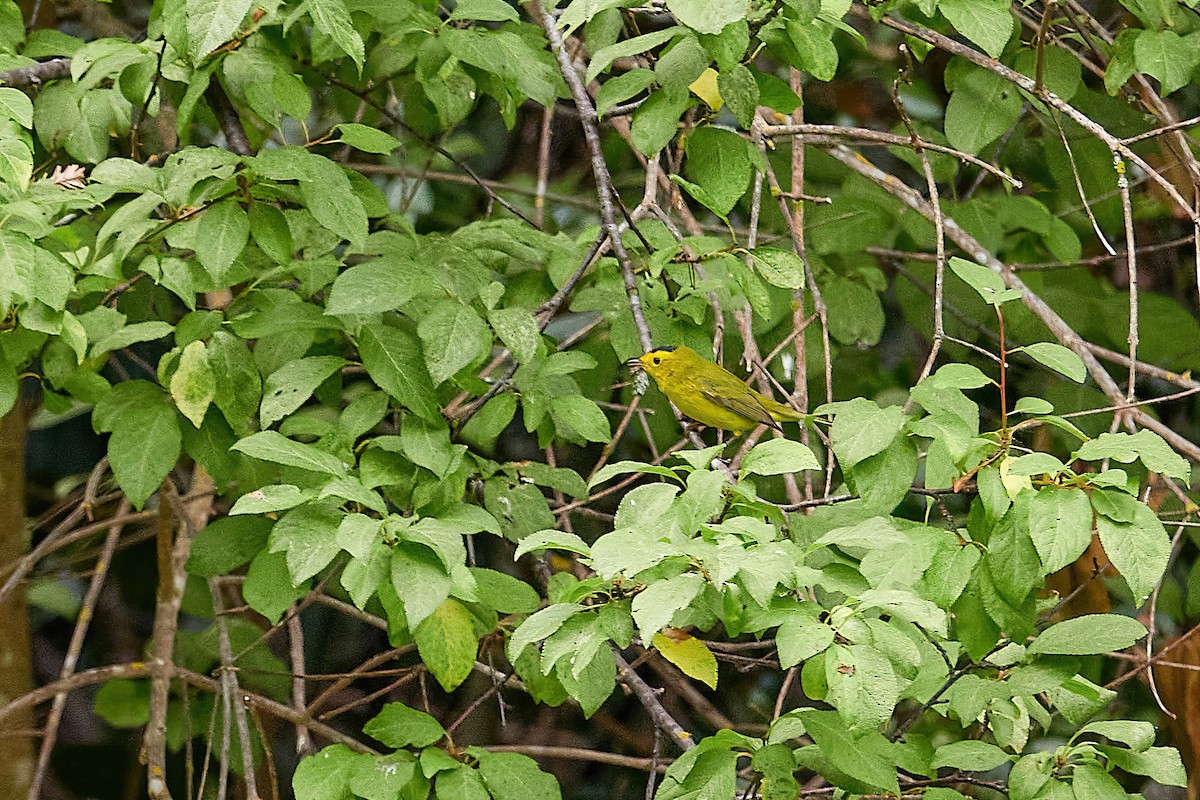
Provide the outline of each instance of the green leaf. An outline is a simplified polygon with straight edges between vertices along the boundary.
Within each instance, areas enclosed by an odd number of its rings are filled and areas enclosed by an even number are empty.
[[[417,338],[405,330],[382,324],[364,325],[356,339],[363,365],[371,377],[383,390],[419,416],[430,421],[439,419],[440,415],[435,402],[435,390],[426,368]]]
[[[595,402],[581,395],[569,394],[564,396],[556,397],[551,401],[551,412],[560,435],[569,440],[577,442],[609,442],[612,437],[610,425],[607,417]]]
[[[667,467],[642,462],[630,461],[623,461],[605,465],[588,481],[588,488],[591,489],[617,476],[634,472],[661,475],[681,482],[677,472]]]
[[[1075,561],[1090,546],[1092,531],[1092,517],[1091,506],[1085,493],[1081,489],[1047,486],[1036,493],[1030,504],[1029,515],[1029,532],[1042,563],[1043,571],[1048,575]]]
[[[350,56],[361,72],[364,60],[364,46],[361,36],[353,27],[351,17],[344,0],[307,0],[306,6],[317,29],[328,36],[346,55]]]
[[[486,326],[477,313],[469,306],[450,300],[445,300],[434,305],[418,324],[417,332],[422,342],[425,360],[429,375],[435,385],[441,383],[480,357],[486,344],[491,338]]]
[[[448,20],[472,20],[496,22],[512,21],[517,23],[521,17],[514,8],[501,0],[459,0],[454,9],[449,16]]]
[[[476,591],[480,602],[502,614],[528,614],[534,612],[540,604],[540,599],[536,591],[530,585],[519,579],[498,571],[484,568],[473,567],[469,569],[476,582]]]
[[[252,0],[187,0],[183,5],[185,11],[187,36],[191,60],[193,64],[198,64],[210,53],[231,39],[238,30],[252,5]]]
[[[246,579],[242,587],[242,592],[247,604],[265,617],[273,624],[277,623],[291,606],[308,591],[308,582],[304,581],[298,586],[293,586],[288,568],[286,555],[282,553],[274,553],[264,550],[253,559],[247,572]]]
[[[471,754],[478,759],[480,773],[493,800],[561,800],[561,791],[554,777],[540,769],[534,760],[524,755],[513,753],[491,753],[480,748],[471,748]]]
[[[324,748],[315,755],[302,759],[294,772],[291,785],[297,800],[347,800],[350,791],[349,786],[350,777],[356,767],[358,756],[341,743]]]
[[[847,775],[875,789],[900,795],[895,766],[883,757],[879,746],[863,746],[870,741],[870,737],[856,737],[851,734],[846,724],[836,711],[804,711],[799,714],[805,728],[830,764]]]
[[[198,532],[192,543],[186,568],[189,574],[207,578],[228,573],[247,563],[266,546],[272,523],[270,519],[255,517],[223,517],[214,521]]]
[[[1171,544],[1170,539],[1162,523],[1151,509],[1142,503],[1137,503],[1134,521],[1127,523],[1120,523],[1102,515],[1096,516],[1096,528],[1106,555],[1128,585],[1134,597],[1135,605],[1140,606],[1149,596],[1162,577],[1170,560]]]
[[[1105,459],[1114,459],[1123,463],[1129,463],[1139,458],[1149,470],[1159,472],[1186,482],[1190,480],[1190,467],[1187,461],[1173,451],[1159,435],[1151,431],[1143,429],[1135,434],[1119,433],[1103,433],[1096,439],[1084,442],[1073,457],[1089,461],[1099,461]]]
[[[290,361],[266,378],[260,412],[261,426],[266,428],[294,412],[307,401],[318,387],[342,368],[347,363],[344,359],[334,356],[316,356]]]
[[[727,25],[746,18],[748,9],[746,0],[668,0],[667,7],[679,22],[700,33],[716,35],[720,33]]]
[[[761,247],[752,251],[754,268],[767,283],[784,289],[800,289],[805,287],[806,274],[803,260],[792,251],[768,247]]]
[[[285,552],[292,585],[297,585],[321,571],[336,557],[341,548],[337,541],[336,532],[344,514],[327,502],[310,502],[291,510],[280,519],[272,529],[269,545],[272,553]]]
[[[935,769],[949,767],[971,772],[987,772],[1013,760],[1012,757],[994,744],[975,740],[964,740],[947,744],[937,748],[930,766]]]
[[[745,129],[751,128],[759,101],[759,88],[752,73],[743,65],[737,64],[730,70],[721,72],[718,77],[718,86],[721,96],[739,124]]]
[[[852,467],[869,457],[881,452],[897,437],[906,422],[903,411],[897,406],[882,408],[874,402],[861,397],[852,400],[822,406],[815,410],[815,414],[834,413],[834,421],[831,432],[834,453],[843,467]]]
[[[404,603],[405,616],[410,630],[414,630],[446,600],[452,588],[452,581],[447,567],[439,556],[426,545],[402,541],[393,548],[391,563],[391,580],[397,594]]]
[[[248,215],[236,199],[229,198],[212,205],[201,214],[198,222],[195,240],[197,258],[214,281],[219,283],[225,279],[225,275],[246,246],[250,235],[250,223]]]
[[[517,559],[530,552],[547,549],[558,549],[578,553],[585,556],[590,555],[590,549],[584,540],[574,534],[555,530],[546,530],[523,537],[520,541],[513,558]]]
[[[686,675],[704,683],[713,689],[717,689],[718,672],[716,659],[712,652],[701,640],[686,634],[669,634],[657,633],[652,637],[652,644],[664,658],[676,666]]]
[[[436,800],[491,800],[491,796],[488,792],[478,771],[465,765],[457,764],[453,768],[445,769],[437,773],[436,784]],[[428,749],[423,753],[440,753],[447,758],[452,758],[442,750]]]
[[[685,147],[687,158],[685,162],[685,176],[705,190],[705,198],[696,197],[719,216],[726,217],[750,185],[754,170],[745,141],[735,133],[710,126],[704,126],[693,131],[686,139]]]
[[[955,28],[967,38],[982,48],[986,53],[994,58],[998,58],[1012,33],[1014,23],[1009,4],[1006,0],[938,0],[937,8]]]
[[[805,661],[825,651],[834,641],[834,630],[808,613],[792,613],[780,624],[776,636],[776,641],[781,667],[785,669]]]
[[[114,728],[134,728],[144,726],[149,718],[150,694],[150,682],[141,680],[110,680],[102,685],[96,693],[94,704],[94,713]]]
[[[1107,771],[1098,764],[1075,764],[1071,774],[1071,787],[1075,798],[1088,798],[1088,800],[1126,800],[1129,796],[1119,782]]]
[[[431,715],[397,702],[386,704],[378,714],[364,725],[363,731],[388,747],[396,749],[412,746],[421,748],[434,744],[445,736],[445,729]]]
[[[1026,345],[1015,350],[1023,351],[1033,359],[1078,383],[1083,383],[1087,376],[1087,370],[1081,358],[1071,350],[1059,344],[1043,342]]]
[[[421,658],[445,691],[453,691],[469,676],[474,666],[478,646],[471,614],[466,607],[452,597],[444,601],[415,628],[414,637]]]
[[[584,610],[582,606],[575,603],[561,603],[548,606],[524,620],[511,636],[506,647],[510,662],[514,662],[526,647],[549,636],[558,630],[567,619]]]
[[[533,360],[537,353],[541,340],[541,336],[536,319],[530,310],[522,308],[501,308],[491,310],[488,314],[488,322],[519,364],[523,364]]]
[[[686,87],[669,84],[654,91],[636,111],[631,124],[631,137],[634,145],[643,155],[650,157],[657,153],[675,138],[678,131],[680,115],[692,104],[691,95]]]
[[[369,126],[355,123],[340,123],[336,128],[339,136],[337,140],[363,152],[384,155],[388,155],[401,146],[401,142],[389,134],[385,132]]]
[[[952,145],[972,154],[977,154],[1011,128],[1016,122],[1022,112],[1022,99],[1019,92],[1012,83],[986,70],[972,69],[962,76],[955,85],[946,109],[945,129],[946,135]],[[979,108],[988,108],[988,114],[978,113]],[[986,296],[984,301],[993,302]]]
[[[28,129],[33,127],[33,104],[28,95],[18,89],[9,87],[1,87],[0,92],[0,114],[15,121],[24,128]]]
[[[1098,749],[1105,755],[1110,763],[1129,773],[1148,776],[1158,783],[1168,786],[1187,787],[1187,774],[1181,762],[1179,751],[1172,747],[1153,747],[1143,752],[1136,752],[1117,747],[1099,745]]]
[[[819,470],[821,466],[810,448],[799,442],[781,438],[775,438],[755,446],[744,458],[741,467],[741,474],[772,475],[791,474],[806,470]]]
[[[1085,735],[1095,735],[1126,744],[1135,752],[1143,752],[1151,748],[1156,738],[1156,732],[1153,724],[1142,721],[1116,720],[1094,722],[1087,724],[1074,734],[1072,742]]]
[[[1200,36],[1193,32],[1185,37],[1171,30],[1143,30],[1138,32],[1134,44],[1134,52],[1138,69],[1159,80],[1161,84],[1161,93],[1164,97],[1191,83],[1193,72],[1200,63]]]
[[[92,422],[97,431],[112,431],[108,446],[109,461],[117,482],[138,510],[159,486],[178,460],[182,449],[182,438],[174,405],[163,390],[144,381],[127,381],[115,387],[96,406]]]
[[[634,37],[600,49],[593,54],[588,66],[585,82],[590,83],[610,67],[615,60],[642,54],[669,41],[684,32],[681,28],[673,26],[662,30]]]
[[[240,440],[232,449],[261,460],[323,473],[338,477],[346,474],[346,467],[340,459],[312,445],[296,442],[275,431],[263,431]]]
[[[704,578],[696,573],[684,573],[675,577],[656,581],[634,597],[632,608],[633,617],[643,640],[648,640],[670,622],[675,613],[691,604],[703,589],[705,584]]]
[[[208,360],[213,372],[214,384],[213,402],[221,411],[235,433],[242,436],[249,432],[250,424],[258,409],[262,389],[261,376],[254,364],[250,350],[242,339],[224,331],[216,331],[207,345]]]
[[[1027,650],[1027,654],[1062,655],[1086,655],[1101,654],[1130,647],[1147,635],[1146,627],[1133,618],[1115,614],[1090,614],[1058,623],[1041,632]]]
[[[655,83],[655,73],[649,69],[638,68],[609,79],[602,84],[596,95],[596,113],[602,116],[615,106],[650,88]],[[559,19],[561,26],[563,17]]]
[[[1003,278],[997,273],[985,266],[956,257],[951,257],[949,264],[955,274],[978,292],[984,302],[998,306],[1004,303],[1021,297],[1020,291],[1006,288]]]

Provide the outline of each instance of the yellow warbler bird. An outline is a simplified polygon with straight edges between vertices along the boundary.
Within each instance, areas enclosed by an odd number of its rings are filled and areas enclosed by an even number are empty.
[[[756,391],[735,375],[717,364],[702,357],[689,347],[661,347],[625,363],[630,367],[643,370],[653,378],[660,389],[684,415],[706,426],[742,433],[762,423],[779,430],[779,422],[803,420],[803,414]]]

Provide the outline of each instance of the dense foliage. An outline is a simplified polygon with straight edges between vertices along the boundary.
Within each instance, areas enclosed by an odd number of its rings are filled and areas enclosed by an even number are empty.
[[[302,800],[515,800],[642,795],[660,800],[869,796],[1105,799],[1188,782],[1177,746],[1191,760],[1186,720],[1159,737],[1158,711],[1183,713],[1199,655],[1187,637],[1200,608],[1190,464],[1200,458],[1197,297],[1200,172],[1193,135],[1200,98],[1200,15],[1195,0],[1008,2],[1001,0],[563,0],[458,0],[164,0],[152,3],[0,3],[0,406],[7,436],[64,426],[82,413],[107,440],[107,458],[56,486],[57,502],[33,522],[33,549],[4,568],[0,600],[26,596],[39,636],[59,650],[41,685],[0,695],[9,748],[26,750],[11,796],[296,797]],[[622,364],[655,346],[690,345],[806,415],[803,423],[735,438],[693,429]],[[122,776],[78,768],[121,752]],[[82,693],[88,735],[63,708]]]

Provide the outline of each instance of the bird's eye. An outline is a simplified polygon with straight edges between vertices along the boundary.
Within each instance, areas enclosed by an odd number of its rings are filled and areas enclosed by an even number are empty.
[[[661,359],[659,357],[654,357],[653,362],[655,365],[659,365],[661,363]]]

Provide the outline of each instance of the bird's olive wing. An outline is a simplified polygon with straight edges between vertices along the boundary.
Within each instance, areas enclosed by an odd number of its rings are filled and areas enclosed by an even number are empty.
[[[780,430],[780,427],[766,410],[748,390],[744,395],[739,393],[735,396],[720,395],[712,392],[704,391],[704,395],[707,399],[748,419]]]

